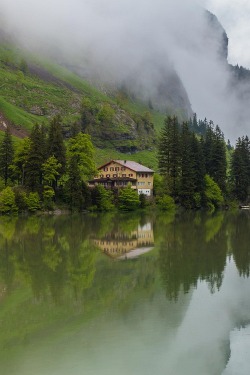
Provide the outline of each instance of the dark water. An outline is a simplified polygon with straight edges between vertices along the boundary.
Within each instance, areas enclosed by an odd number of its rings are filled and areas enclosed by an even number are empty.
[[[54,217],[0,218],[0,374],[9,375],[148,375],[198,375],[237,374],[229,368],[234,357],[230,349],[230,336],[250,323],[250,245],[250,214],[248,210],[234,213],[220,212],[214,215],[187,213],[177,215],[139,214],[108,214],[96,216],[84,215]],[[238,374],[250,374],[250,364],[241,363]],[[237,345],[243,340],[237,338]]]

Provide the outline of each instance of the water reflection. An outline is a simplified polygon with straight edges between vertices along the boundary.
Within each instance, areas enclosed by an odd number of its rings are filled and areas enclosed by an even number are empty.
[[[198,280],[206,280],[212,293],[221,287],[223,278],[223,271],[226,264],[227,250],[227,233],[225,229],[224,213],[221,212],[213,216],[209,216],[200,214],[196,215],[194,221],[191,213],[185,213],[178,218],[173,220],[165,229],[162,233],[159,248],[159,264],[164,285],[167,297],[171,299],[177,299],[180,291],[188,292],[192,287],[196,287]],[[158,221],[159,228],[165,225]]]
[[[75,299],[81,298],[83,291],[92,287],[94,281],[97,282],[102,272],[99,268],[97,276],[96,264],[102,252],[113,258],[128,259],[144,254],[156,247],[157,255],[153,254],[152,259],[158,257],[158,267],[156,271],[152,261],[152,270],[147,270],[150,274],[154,272],[160,275],[167,297],[171,300],[176,300],[180,292],[186,293],[192,288],[196,287],[198,281],[203,280],[207,282],[212,293],[221,287],[223,280],[223,273],[228,255],[232,254],[240,275],[249,276],[250,266],[249,236],[250,230],[249,212],[242,212],[235,214],[220,212],[214,215],[210,215],[199,213],[195,214],[187,212],[177,216],[161,215],[156,218],[145,214],[124,215],[120,214],[112,214],[93,216],[38,217],[18,218],[2,217],[0,221],[0,295],[1,299],[16,286],[17,281],[23,281],[31,286],[34,296],[37,300],[46,298],[49,294],[55,303],[62,301],[65,293],[65,288],[70,288]],[[131,266],[137,272],[137,263]]]
[[[122,230],[117,222],[110,232],[106,233],[105,235],[98,239],[94,239],[94,242],[97,247],[101,249],[101,251],[113,258],[124,259],[130,259],[138,256],[144,254],[153,249],[154,242],[153,226],[151,220],[146,223],[142,224],[138,223],[139,224],[129,231]]]
[[[117,214],[61,216],[57,217],[0,218],[0,373],[20,374],[20,370],[10,369],[13,359],[7,360],[7,370],[3,371],[3,360],[20,347],[29,359],[30,352],[39,357],[40,350],[45,352],[57,351],[59,363],[71,347],[72,358],[78,352],[79,374],[84,372],[84,362],[95,375],[103,370],[102,362],[98,362],[91,348],[98,347],[99,355],[109,359],[109,353],[117,352],[117,357],[122,364],[124,356],[129,359],[133,353],[138,370],[135,374],[152,373],[158,362],[159,375],[174,362],[173,369],[186,368],[175,374],[202,373],[204,362],[211,358],[220,357],[214,365],[216,369],[225,367],[229,329],[248,319],[248,309],[237,311],[249,290],[249,283],[245,282],[243,290],[240,276],[249,277],[250,267],[249,234],[250,217],[247,211],[233,214],[221,212],[211,214],[186,212],[178,215]],[[134,254],[135,249],[143,250],[152,249],[140,256],[123,262],[113,260],[125,255]],[[200,372],[186,370],[196,366],[197,361],[190,363],[190,347],[194,357],[200,358]],[[64,348],[53,344],[52,337],[55,333],[64,339]],[[41,375],[53,373],[46,369],[46,362],[41,359]],[[116,373],[120,371],[113,362],[113,372],[106,368],[106,373]],[[95,373],[93,363],[100,363],[99,370]],[[204,343],[207,336],[210,341],[209,351]],[[45,337],[44,348],[40,347],[41,337]],[[35,342],[40,349],[31,351]],[[88,351],[92,353],[94,361],[89,360]],[[141,353],[141,360],[137,362],[137,353]],[[157,363],[149,356],[153,352]],[[125,336],[127,341],[126,349],[123,340]],[[52,360],[54,368],[59,364]],[[82,363],[84,343],[85,356]],[[26,367],[22,374],[29,373]],[[179,360],[184,353],[184,361]],[[198,320],[200,328],[196,331]],[[145,360],[148,366],[142,366]]]
[[[26,219],[8,218],[1,218],[0,233],[0,274],[2,282],[5,286],[6,290],[10,292],[15,285],[14,284],[20,279],[31,285],[34,296],[38,300],[46,298],[48,291],[55,302],[59,302],[61,298],[66,283],[71,285],[76,297],[85,289],[91,287],[95,272],[95,264],[96,250],[93,245],[88,239],[90,234],[90,228],[88,222],[79,217],[63,218],[58,219],[54,218],[41,218],[33,216]]]
[[[250,239],[250,211],[242,211],[237,215],[232,215],[232,218],[229,224],[230,226],[230,244],[234,260],[239,271],[240,275],[244,276],[249,277],[250,271],[250,245],[249,247]]]

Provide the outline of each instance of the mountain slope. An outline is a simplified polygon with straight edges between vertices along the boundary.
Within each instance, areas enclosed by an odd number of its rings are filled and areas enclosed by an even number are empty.
[[[81,119],[83,111],[82,102],[87,99],[95,110],[91,126],[84,130],[93,136],[93,143],[100,148],[111,148],[115,150],[127,152],[134,152],[152,147],[155,140],[154,122],[157,127],[161,126],[164,116],[155,111],[149,115],[147,106],[138,104],[134,99],[133,103],[130,98],[117,94],[111,97],[96,89],[77,75],[60,66],[40,60],[15,48],[9,44],[5,43],[0,45],[0,129],[4,131],[6,124],[10,125],[13,134],[22,137],[28,134],[35,122],[47,124],[53,116],[60,114],[63,119],[65,137],[70,136],[70,127],[77,122],[81,127]],[[112,113],[112,118],[105,124],[105,111],[108,107]]]

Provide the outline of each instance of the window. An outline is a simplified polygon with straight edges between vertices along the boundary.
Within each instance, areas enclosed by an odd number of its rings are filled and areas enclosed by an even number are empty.
[[[125,167],[121,167],[121,171],[125,171],[126,168]]]
[[[107,178],[110,177],[110,174],[107,174],[106,176]]]
[[[110,167],[110,171],[114,171],[114,168],[112,167]]]
[[[122,177],[126,177],[126,174],[122,174]]]
[[[117,177],[117,174],[113,174],[113,177]]]
[[[151,182],[148,182],[148,185],[151,186]]]
[[[108,171],[108,168],[106,167],[104,167],[104,171]]]
[[[146,179],[148,176],[148,174],[145,174]]]
[[[132,177],[133,177],[133,174],[130,174],[127,176]]]
[[[115,167],[115,171],[119,171],[119,167]]]

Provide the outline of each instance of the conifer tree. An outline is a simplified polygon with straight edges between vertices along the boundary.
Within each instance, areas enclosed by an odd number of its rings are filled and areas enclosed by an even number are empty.
[[[203,151],[203,137],[199,141],[196,137],[194,133],[193,132],[192,139],[192,145],[194,168],[194,175],[195,197],[195,203],[196,207],[201,207],[204,203],[204,197],[205,183],[204,179],[205,175],[205,163]]]
[[[4,137],[0,145],[0,175],[3,179],[6,187],[9,177],[10,179],[11,172],[10,167],[13,161],[13,153],[14,153],[13,149],[13,145],[10,131],[8,127],[7,128],[5,132]]]
[[[165,121],[165,123],[160,135],[159,145],[158,152],[158,161],[160,174],[165,177],[166,183],[166,192],[170,193],[172,196],[177,197],[179,188],[180,168],[180,132],[177,117],[172,117],[168,116]]]
[[[194,156],[194,151],[192,148],[193,144],[192,143],[193,139],[192,134],[188,127],[188,123],[183,123],[181,131],[181,166],[180,189],[180,200],[183,206],[187,208],[192,208],[194,204],[195,182]]]
[[[33,128],[30,137],[31,142],[30,143],[30,148],[26,168],[26,179],[25,184],[29,187],[34,191],[40,189],[42,184],[42,166],[45,162],[47,158],[47,151],[46,142],[45,131],[44,127],[36,124]]]
[[[214,131],[214,136],[212,148],[212,164],[211,177],[213,177],[214,181],[218,184],[223,193],[227,192],[226,191],[226,184],[227,176],[226,172],[227,168],[226,153],[226,148],[225,143],[224,136],[218,125],[217,125]]]
[[[214,128],[213,122],[211,120],[208,126],[207,124],[205,137],[203,145],[203,153],[205,157],[205,166],[206,172],[209,176],[213,178],[214,180],[219,186],[224,194],[226,190],[226,177],[227,179],[226,172],[227,167],[226,156],[226,148],[223,134],[220,129],[218,125]]]
[[[238,138],[235,149],[232,156],[231,169],[231,177],[233,181],[233,193],[236,198],[242,202],[246,202],[248,197],[250,184],[250,143],[249,138],[246,136],[241,138]]]
[[[70,159],[68,167],[68,179],[66,183],[65,188],[66,197],[67,201],[70,206],[71,210],[81,210],[83,207],[84,200],[82,192],[82,181],[80,169],[78,165],[78,161],[76,156],[74,154]]]
[[[61,126],[62,121],[60,116],[58,115],[53,118],[51,122],[49,127],[48,138],[48,157],[50,157],[54,156],[61,165],[59,172],[59,177],[65,172],[66,166],[66,148],[63,140],[62,129],[62,124]],[[54,183],[57,184],[57,178]]]

